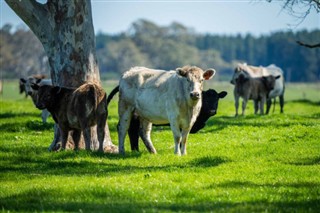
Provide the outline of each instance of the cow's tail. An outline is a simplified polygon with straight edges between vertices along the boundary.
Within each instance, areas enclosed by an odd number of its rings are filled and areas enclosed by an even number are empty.
[[[119,85],[115,87],[110,93],[107,98],[107,105],[108,107],[109,103],[115,94],[119,92]]]

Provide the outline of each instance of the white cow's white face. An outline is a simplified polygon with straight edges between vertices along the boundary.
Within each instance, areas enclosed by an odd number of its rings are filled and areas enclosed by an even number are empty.
[[[184,84],[185,88],[189,93],[190,98],[194,101],[198,101],[201,97],[202,92],[203,88],[203,84],[204,80],[208,80],[212,78],[212,77],[215,73],[215,70],[211,69],[205,71],[205,72],[201,69],[197,67],[195,67],[185,66],[185,67],[177,69],[178,74],[185,78],[185,82]]]

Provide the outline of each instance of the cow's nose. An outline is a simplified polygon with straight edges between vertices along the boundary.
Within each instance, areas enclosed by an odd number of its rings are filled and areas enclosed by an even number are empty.
[[[28,95],[32,95],[32,92],[30,91],[28,91]]]
[[[192,92],[191,91],[190,96],[193,100],[196,100],[200,98],[200,93],[196,92]]]

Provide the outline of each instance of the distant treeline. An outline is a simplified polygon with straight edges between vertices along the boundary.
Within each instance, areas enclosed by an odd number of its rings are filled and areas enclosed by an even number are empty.
[[[233,70],[237,63],[244,62],[249,64],[266,66],[270,64],[275,64],[283,69],[287,81],[294,82],[314,82],[320,80],[320,48],[308,48],[298,45],[297,41],[308,43],[319,43],[320,35],[320,30],[311,31],[289,32],[276,32],[266,36],[255,37],[249,34],[245,35],[222,35],[200,34],[179,23],[173,23],[168,26],[159,26],[147,20],[138,20],[125,32],[115,35],[100,33],[96,36],[96,46],[101,76],[109,78],[113,76],[118,76],[123,72],[134,66],[144,66],[161,69],[169,70],[189,64],[205,68],[214,67],[217,71],[217,79],[222,80],[230,80]],[[0,31],[0,59],[2,78],[16,78],[36,73],[49,73],[48,61],[42,48],[41,44],[29,30],[21,29],[12,32],[12,26],[7,24]]]

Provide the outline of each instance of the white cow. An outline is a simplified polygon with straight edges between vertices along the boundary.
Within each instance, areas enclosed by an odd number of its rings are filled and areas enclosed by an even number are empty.
[[[21,82],[24,84],[25,91],[27,95],[30,95],[34,104],[36,103],[37,97],[37,91],[33,90],[31,86],[33,84],[38,84],[39,86],[46,85],[52,85],[52,80],[50,79],[38,79],[33,77],[29,77],[26,79],[21,78],[20,81]],[[41,115],[43,124],[44,123],[46,123],[47,119],[50,114],[47,109],[43,109]]]
[[[203,86],[203,81],[211,79],[215,73],[215,69],[209,69],[205,71],[195,66],[186,66],[182,68],[178,68],[174,71],[155,70],[143,67],[135,67],[124,73],[119,82],[119,103],[118,107],[119,119],[119,154],[125,154],[124,143],[125,138],[133,113],[137,113],[140,117],[141,121],[141,131],[142,139],[150,152],[157,153],[151,141],[150,135],[153,124],[165,124],[169,123],[174,136],[175,148],[174,153],[178,155],[186,154],[186,145],[188,134],[196,119],[200,111]]]
[[[279,96],[280,102],[280,112],[283,113],[284,99],[285,86],[285,82],[283,72],[280,68],[273,64],[270,65],[266,67],[259,66],[259,67],[249,65],[245,63],[242,64],[238,64],[236,68],[233,76],[231,82],[233,84],[235,84],[235,79],[237,79],[240,74],[244,72],[253,78],[257,78],[271,75],[275,77],[280,76],[280,77],[276,79],[275,83],[274,88],[269,92],[267,100],[267,107],[266,114],[268,114],[271,106],[272,99],[277,99],[275,98]]]

